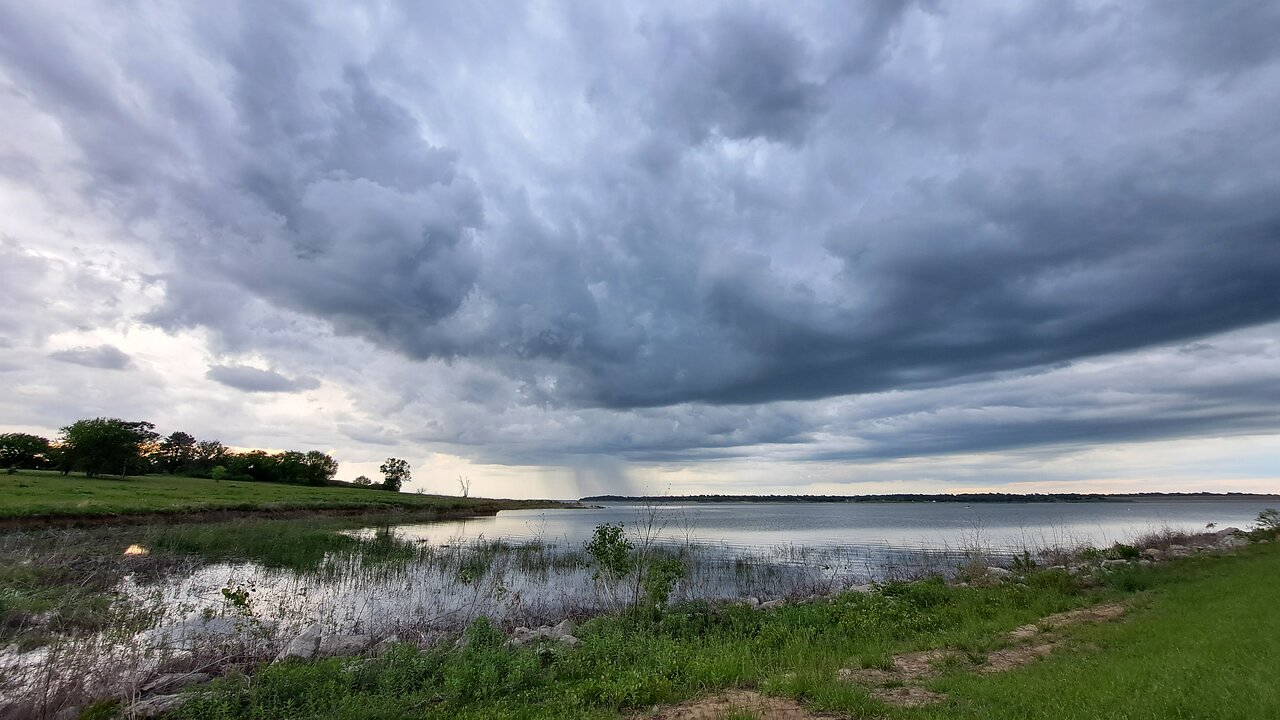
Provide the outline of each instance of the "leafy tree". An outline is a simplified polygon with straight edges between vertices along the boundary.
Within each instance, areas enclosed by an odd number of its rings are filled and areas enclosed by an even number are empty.
[[[387,490],[398,492],[404,483],[411,479],[411,470],[408,461],[396,458],[388,458],[379,468],[384,477],[382,487]]]
[[[20,467],[35,468],[43,467],[49,461],[50,447],[50,441],[44,437],[25,433],[6,433],[0,435],[0,466],[12,468]]]
[[[328,454],[313,450],[307,453],[304,460],[306,470],[305,474],[307,485],[324,486],[335,477],[338,469],[338,463]]]
[[[228,472],[227,468],[221,465],[217,465],[212,468],[209,475],[216,481],[220,481],[228,476]]]
[[[277,455],[273,456],[275,477],[267,479],[292,484],[309,484],[309,469],[307,465],[307,458],[305,454],[297,451],[286,451]]]
[[[193,471],[197,473],[211,472],[216,467],[221,466],[229,451],[220,441],[201,441],[196,444],[193,453]]]
[[[131,471],[145,471],[147,467],[144,454],[159,437],[152,423],[143,421],[130,422],[115,418],[100,418],[80,420],[61,429],[60,443],[65,454],[64,460],[69,466],[82,470],[90,477],[109,472],[118,472],[123,477]]]
[[[237,479],[245,479],[263,482],[280,482],[277,470],[278,463],[276,457],[264,451],[258,450],[253,450],[248,452],[228,454],[224,463],[228,470],[231,477]]]
[[[369,477],[364,475],[360,475],[354,479],[353,484],[363,487],[370,487],[373,485],[373,481]]]
[[[161,441],[156,458],[163,469],[170,474],[175,474],[179,472],[189,470],[195,457],[197,442],[195,437],[187,433],[178,431],[171,434]]]

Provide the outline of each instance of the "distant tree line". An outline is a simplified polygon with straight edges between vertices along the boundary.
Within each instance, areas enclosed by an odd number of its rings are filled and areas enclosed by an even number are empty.
[[[80,420],[60,429],[59,437],[53,440],[27,433],[0,433],[0,467],[12,470],[22,468],[60,471],[65,475],[75,471],[84,472],[88,477],[142,475],[155,473],[230,480],[269,482],[321,486],[333,483],[338,469],[337,461],[321,451],[285,451],[272,453],[261,450],[235,451],[215,440],[199,440],[190,434],[178,431],[162,437],[151,422],[98,417]],[[412,478],[409,462],[389,457],[380,469],[385,479],[377,484],[363,475],[356,479],[355,486],[397,491]]]
[[[162,437],[151,422],[98,417],[80,420],[60,429],[60,435],[54,440],[26,433],[0,434],[0,467],[56,470],[66,474],[79,470],[90,477],[139,475],[162,473],[199,477],[313,485],[327,485],[335,476],[339,465],[331,456],[319,451],[288,451],[273,453],[260,450],[236,452],[215,440],[200,440],[181,430]]]

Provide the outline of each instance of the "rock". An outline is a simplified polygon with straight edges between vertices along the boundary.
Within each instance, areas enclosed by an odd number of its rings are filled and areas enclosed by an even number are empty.
[[[1191,556],[1193,552],[1191,548],[1183,545],[1169,545],[1165,551],[1167,556],[1173,558],[1179,558]]]
[[[122,715],[127,718],[151,718],[160,716],[175,709],[192,697],[190,694],[167,694],[165,695],[156,695],[139,701],[125,708]]]
[[[1228,527],[1213,533],[1214,538],[1220,539],[1238,534],[1243,532],[1238,528],[1232,527]]]
[[[192,672],[188,673],[164,673],[153,679],[141,688],[141,692],[146,695],[169,694],[190,686],[210,682],[212,678],[211,674],[200,672]]]
[[[1053,572],[1069,572],[1067,566],[1063,565],[1054,565],[1046,568],[1046,571]]]
[[[531,642],[537,638],[535,631],[527,627],[521,626],[515,628],[506,644],[516,647],[521,647]]]
[[[1138,561],[1138,565],[1142,567],[1150,567],[1154,565],[1154,561],[1145,558]]]
[[[368,635],[324,635],[320,639],[315,652],[318,657],[330,657],[354,655],[360,653],[372,643],[372,637]]]
[[[1128,561],[1124,559],[1109,559],[1102,561],[1101,566],[1107,568],[1119,567],[1128,565]]]
[[[1157,548],[1149,548],[1142,551],[1141,555],[1149,560],[1156,561],[1162,560],[1165,556],[1165,552]]]
[[[581,641],[568,631],[576,628],[576,625],[571,621],[566,620],[555,626],[543,626],[536,629],[532,629],[525,627],[519,627],[514,630],[507,644],[514,647],[521,647],[543,639],[552,640],[570,647],[576,647]]]
[[[785,601],[781,599],[777,599],[765,602],[764,602],[759,605],[759,610],[772,610],[784,605]]]
[[[395,645],[400,642],[399,636],[393,634],[379,641],[369,650],[369,654],[375,657],[380,657],[384,655]]]
[[[857,584],[849,586],[846,590],[846,592],[866,593],[870,593],[875,590],[875,586],[870,584]]]
[[[1216,547],[1220,549],[1227,550],[1244,547],[1250,544],[1249,540],[1245,537],[1234,535],[1229,535],[1223,537],[1216,542]]]
[[[1007,569],[998,567],[986,567],[985,570],[986,575],[996,578],[1006,578],[1012,576],[1013,572]]]
[[[313,624],[302,630],[276,657],[274,661],[279,662],[288,658],[309,659],[316,655],[322,635],[322,627],[318,624]]]
[[[758,608],[760,604],[759,598],[754,597],[746,597],[740,601],[752,608]]]

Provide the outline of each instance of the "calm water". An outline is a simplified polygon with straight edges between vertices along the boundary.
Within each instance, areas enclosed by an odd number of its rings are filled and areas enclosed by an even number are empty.
[[[655,508],[662,537],[671,542],[693,542],[764,551],[789,546],[824,548],[857,545],[942,549],[980,544],[995,549],[1015,550],[1050,546],[1101,545],[1128,540],[1143,532],[1167,527],[1188,531],[1201,530],[1211,523],[1220,528],[1249,526],[1261,510],[1280,504],[1278,498],[1243,500],[1200,500],[1111,503],[995,503],[966,505],[957,503],[746,503],[663,505]],[[649,510],[633,504],[611,504],[600,509],[561,511],[504,511],[493,517],[443,523],[402,525],[396,529],[402,534],[437,544],[477,539],[541,540],[579,547],[600,523],[623,523],[629,531],[644,526]]]

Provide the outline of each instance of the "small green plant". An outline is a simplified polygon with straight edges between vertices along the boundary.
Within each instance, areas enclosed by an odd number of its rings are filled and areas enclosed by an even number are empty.
[[[1256,528],[1264,530],[1274,532],[1280,531],[1280,510],[1273,508],[1267,508],[1259,513],[1255,522]]]
[[[82,720],[111,720],[120,716],[120,702],[116,699],[110,699],[106,700],[100,700],[90,704],[80,711],[78,717]]]
[[[242,586],[237,585],[233,590],[231,587],[222,587],[221,592],[225,603],[234,609],[240,614],[247,615],[252,615],[251,596],[250,598],[251,589],[247,589]]]
[[[1245,535],[1252,541],[1258,541],[1267,540],[1280,535],[1280,510],[1273,508],[1267,508],[1259,513],[1252,527]]]
[[[584,548],[596,563],[596,578],[616,582],[627,575],[633,568],[631,553],[634,545],[625,537],[623,526],[605,523],[596,527],[591,540],[585,543]]]
[[[1146,590],[1150,585],[1150,579],[1149,574],[1139,568],[1126,565],[1101,574],[1103,584],[1115,590],[1128,593]]]
[[[228,476],[228,471],[226,467],[221,465],[219,465],[212,468],[210,472],[210,477],[216,481],[220,481],[224,479]]]
[[[1111,549],[1111,554],[1116,558],[1128,560],[1137,559],[1141,557],[1141,553],[1139,549],[1131,545],[1116,542]]]
[[[687,571],[687,566],[681,558],[674,556],[657,556],[649,559],[644,569],[644,575],[642,586],[647,603],[654,607],[661,607],[665,605],[677,582],[684,577]]]
[[[466,647],[475,649],[482,648],[496,648],[501,646],[506,637],[492,622],[487,616],[480,616],[466,630],[464,636],[464,643]]]
[[[1078,555],[1079,559],[1084,562],[1099,562],[1107,557],[1106,552],[1100,549],[1091,546],[1087,546],[1079,550]]]
[[[1020,574],[1028,574],[1035,571],[1038,567],[1036,560],[1031,555],[1028,551],[1024,550],[1021,556],[1014,556],[1012,566],[1013,571]]]

